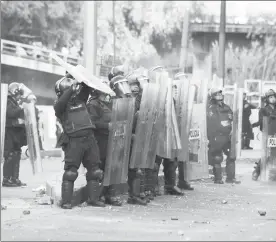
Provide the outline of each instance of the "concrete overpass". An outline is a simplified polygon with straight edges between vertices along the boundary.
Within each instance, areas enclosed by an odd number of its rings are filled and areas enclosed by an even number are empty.
[[[56,61],[49,57],[52,51],[36,47],[2,39],[1,42],[1,80],[5,83],[10,83],[14,81],[22,82],[32,89],[38,98],[38,105],[52,105],[53,101],[56,97],[54,91],[54,83],[66,72]],[[65,61],[73,65],[82,64],[83,60],[79,58],[70,55],[66,56],[58,52],[54,52]],[[102,65],[104,59],[99,57],[97,67],[97,76],[106,76],[111,66]]]

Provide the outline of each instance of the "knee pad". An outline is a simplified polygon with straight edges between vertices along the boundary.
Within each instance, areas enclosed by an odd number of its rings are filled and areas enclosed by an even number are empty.
[[[213,157],[214,163],[215,164],[221,164],[223,161],[223,156],[221,155],[216,155]]]
[[[103,177],[103,171],[99,169],[95,169],[97,170],[91,170],[87,171],[86,176],[86,180],[89,181],[93,180],[98,181],[102,181]]]
[[[78,176],[78,172],[76,168],[72,168],[70,169],[65,171],[63,175],[63,181],[70,181],[74,182],[77,178]]]

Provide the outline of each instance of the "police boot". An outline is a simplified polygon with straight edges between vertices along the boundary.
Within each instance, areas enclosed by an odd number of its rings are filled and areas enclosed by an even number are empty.
[[[255,162],[254,170],[253,171],[252,176],[252,180],[257,181],[260,175],[260,160],[259,162]]]
[[[143,200],[139,197],[140,195],[140,179],[137,175],[136,171],[131,169],[132,170],[129,170],[128,182],[129,188],[129,197],[127,201],[127,203],[132,204],[143,205],[143,206],[147,205],[147,202]]]
[[[72,209],[72,199],[74,186],[74,182],[72,181],[62,181],[62,185],[61,192],[62,202],[61,207],[64,209]]]
[[[14,187],[18,186],[13,182],[15,181],[11,180],[13,165],[13,154],[11,153],[9,153],[5,158],[3,166],[3,177],[2,186],[5,187]]]
[[[240,184],[241,182],[235,179],[235,161],[231,160],[232,159],[227,159],[226,162],[226,178],[225,182],[228,183],[236,184]]]
[[[15,160],[13,168],[13,172],[12,179],[16,185],[20,187],[23,186],[27,186],[27,184],[22,182],[19,179],[20,166],[21,152],[18,152],[18,150],[15,154],[16,159]]]
[[[213,166],[214,176],[214,183],[217,184],[224,184],[224,182],[222,180],[222,171],[221,164],[216,164]]]
[[[115,190],[116,186],[114,185],[109,185],[111,186],[107,187],[107,193],[105,197],[105,203],[113,206],[122,206],[122,200],[118,197],[116,195],[116,188]]]
[[[150,200],[154,200],[154,183],[153,170],[151,169],[145,169],[145,191],[146,197]]]
[[[169,159],[164,159],[163,166],[164,164],[164,178],[165,182],[164,191],[165,195],[176,195],[183,196],[184,194],[181,190],[180,188],[179,188],[175,185],[176,181],[176,169],[177,165],[176,162],[168,160]]]
[[[184,162],[178,162],[178,185],[177,185],[180,189],[187,190],[194,190],[194,188],[185,180],[184,175]]]
[[[100,196],[102,192],[102,188],[98,181],[94,180],[91,180],[87,182],[88,198],[87,204],[92,206],[99,207],[105,207],[105,204],[101,201],[100,200]]]
[[[146,196],[145,189],[145,178],[146,180],[145,170],[143,169],[144,170],[139,169],[137,172],[138,177],[139,175],[140,181],[140,198],[148,203],[150,202],[149,198]]]
[[[104,203],[105,203],[106,197],[108,194],[108,187],[104,186],[102,189],[100,196],[100,199],[99,200]]]
[[[154,190],[153,195],[156,196],[160,196],[162,195],[159,183],[159,178],[158,178],[160,167],[162,160],[162,158],[160,162],[160,160],[156,162],[155,161],[155,165],[153,171],[153,192]]]

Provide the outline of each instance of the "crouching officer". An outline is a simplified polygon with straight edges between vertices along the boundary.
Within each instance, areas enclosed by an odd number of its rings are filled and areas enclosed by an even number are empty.
[[[86,176],[88,193],[88,205],[103,207],[106,205],[99,201],[101,190],[100,183],[103,177],[103,173],[100,169],[100,164],[101,164],[98,145],[94,135],[94,130],[95,126],[92,122],[86,106],[91,88],[83,83],[79,83],[71,76],[68,74],[56,82],[55,89],[58,99],[54,104],[55,114],[62,124],[63,130],[62,136],[60,139],[60,144],[65,154],[64,161],[65,161],[63,178],[62,179],[62,208],[67,209],[72,209],[72,199],[74,183],[78,176],[78,170],[82,161],[82,163],[87,170]]]
[[[96,90],[91,94],[91,97],[88,102],[88,108],[91,118],[92,122],[95,124],[96,128],[94,132],[98,145],[100,153],[100,158],[102,162],[101,168],[104,172],[107,155],[108,138],[109,134],[109,128],[111,119],[112,109],[112,103],[110,100],[110,96],[106,94]],[[121,206],[122,202],[119,197],[116,196],[116,185],[111,185],[103,188],[102,198],[106,204],[109,204],[115,206]]]
[[[25,127],[24,120],[24,110],[19,106],[19,102],[21,98],[22,92],[20,88],[20,84],[14,82],[9,85],[8,90],[8,94],[6,116],[5,143],[4,148],[4,157],[3,174],[3,178],[2,187],[12,187],[25,186],[27,185],[19,180],[19,176],[21,153],[21,147],[27,145],[27,140]]]
[[[231,140],[231,133],[232,129],[233,113],[230,107],[223,102],[222,90],[213,88],[210,93],[211,99],[207,109],[207,134],[209,142],[209,146],[208,155],[209,165],[213,165],[214,179],[214,183],[219,184],[223,184],[222,177],[222,171],[221,164],[223,161],[223,153],[227,156],[226,163],[226,176],[227,174],[226,182],[239,184],[240,182],[235,179],[235,158],[230,158]]]
[[[276,94],[274,90],[272,88],[265,93],[264,101],[265,103],[264,107],[259,110],[259,119],[257,123],[252,124],[252,127],[260,127],[261,132],[263,129],[263,118],[264,116],[269,117],[270,120],[268,121],[272,122],[276,122]],[[260,163],[261,162],[259,159],[259,162],[257,162],[253,172],[252,175],[252,179],[256,181],[259,178],[261,170]],[[276,129],[275,132],[276,134]]]

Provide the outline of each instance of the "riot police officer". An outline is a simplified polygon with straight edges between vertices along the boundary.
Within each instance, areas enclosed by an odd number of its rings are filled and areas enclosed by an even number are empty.
[[[276,120],[276,94],[274,90],[273,89],[269,89],[265,94],[264,99],[265,104],[264,107],[259,110],[259,119],[257,123],[252,124],[252,127],[260,127],[261,132],[263,129],[263,117],[265,116],[270,118],[272,122]],[[252,179],[254,180],[258,180],[258,178],[260,175],[261,168],[260,165],[260,159],[259,162],[257,162],[253,172],[252,175]]]
[[[19,180],[20,163],[21,155],[21,147],[27,145],[27,140],[25,127],[24,120],[24,111],[19,105],[20,99],[21,101],[22,91],[19,83],[14,82],[9,85],[8,90],[8,95],[6,115],[5,141],[4,150],[3,180],[2,186],[9,187],[25,186],[27,185]]]
[[[222,177],[222,171],[221,164],[223,160],[223,153],[227,156],[226,163],[226,176],[227,174],[226,183],[241,183],[235,179],[235,158],[230,158],[231,140],[231,133],[232,129],[233,113],[230,107],[223,102],[223,97],[222,90],[216,88],[212,88],[210,92],[210,97],[211,99],[207,109],[207,134],[209,142],[209,146],[208,155],[209,165],[213,165],[214,179],[214,183],[219,184],[223,184]]]
[[[72,209],[72,199],[74,183],[78,176],[78,170],[82,161],[82,163],[87,170],[86,176],[88,193],[88,205],[103,207],[106,205],[99,201],[101,190],[100,183],[103,177],[103,173],[100,169],[100,163],[101,165],[99,150],[94,134],[95,125],[92,122],[86,106],[91,88],[83,83],[79,83],[71,76],[67,74],[67,75],[56,82],[55,89],[58,98],[54,105],[55,113],[56,117],[60,120],[63,130],[62,136],[60,139],[60,144],[64,152],[65,158],[64,172],[62,180],[62,203],[61,207],[65,209]]]
[[[143,169],[129,169],[128,177],[129,193],[128,203],[132,204],[147,205],[148,201],[150,200],[146,197],[145,190],[145,170]],[[132,145],[133,143],[133,139],[135,139],[135,130],[139,113],[140,106],[142,95],[142,91],[140,87],[140,84],[137,78],[137,75],[133,74],[129,74],[126,78],[130,87],[132,94],[135,98],[135,115],[133,123],[133,131],[132,129],[133,134]],[[131,148],[132,150],[132,146],[131,144]]]
[[[105,167],[107,152],[109,129],[111,119],[112,107],[112,103],[110,99],[110,96],[106,94],[99,91],[95,90],[91,96],[88,102],[88,110],[91,116],[91,121],[95,124],[96,128],[94,132],[99,147],[101,162],[102,160],[101,168],[104,172]],[[116,185],[111,185],[107,187],[104,187],[101,199],[107,204],[115,206],[121,206],[122,202],[119,197],[116,196]]]
[[[115,66],[111,68],[111,70],[108,75],[108,80],[111,81],[112,79],[113,78],[117,76],[124,76],[124,69],[123,65],[118,65],[120,66]]]

